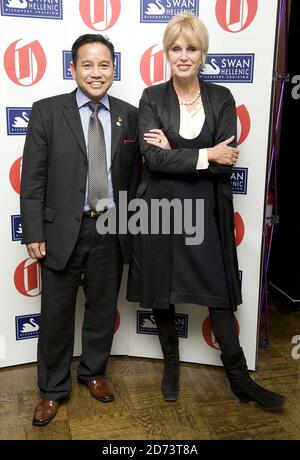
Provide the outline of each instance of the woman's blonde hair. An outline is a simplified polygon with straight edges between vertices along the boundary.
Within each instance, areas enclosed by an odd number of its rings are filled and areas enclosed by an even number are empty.
[[[200,49],[202,53],[201,66],[205,65],[205,61],[209,45],[209,37],[207,29],[203,22],[196,16],[189,13],[183,13],[175,16],[168,24],[164,32],[163,39],[163,46],[165,54],[168,58],[168,53],[170,48],[176,41],[181,34],[186,42],[190,45],[195,46]]]

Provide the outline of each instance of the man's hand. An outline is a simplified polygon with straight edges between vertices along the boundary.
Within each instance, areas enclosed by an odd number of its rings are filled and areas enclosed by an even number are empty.
[[[33,259],[41,259],[45,257],[46,253],[46,243],[44,240],[43,242],[39,242],[27,244],[27,249],[29,256]]]

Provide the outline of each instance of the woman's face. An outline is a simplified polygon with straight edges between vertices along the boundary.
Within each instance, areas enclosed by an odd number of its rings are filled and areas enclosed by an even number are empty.
[[[171,69],[171,72],[174,78],[175,77],[186,79],[198,74],[197,73],[201,63],[201,50],[195,46],[188,44],[182,36],[179,36],[175,42],[170,48],[168,52],[168,58]]]

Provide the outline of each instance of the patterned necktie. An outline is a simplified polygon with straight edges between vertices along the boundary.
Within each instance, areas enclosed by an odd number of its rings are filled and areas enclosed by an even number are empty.
[[[101,199],[108,197],[108,180],[106,158],[106,154],[105,141],[103,127],[98,117],[98,113],[101,103],[91,102],[88,105],[92,112],[89,122],[88,135],[88,202],[92,209],[96,209],[97,202]]]

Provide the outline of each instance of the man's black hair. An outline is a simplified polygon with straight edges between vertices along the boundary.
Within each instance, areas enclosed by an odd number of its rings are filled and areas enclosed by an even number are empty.
[[[115,55],[114,47],[113,45],[108,38],[100,34],[85,34],[80,36],[79,36],[73,44],[72,47],[72,61],[74,65],[75,66],[76,66],[78,55],[78,49],[82,46],[92,43],[99,43],[105,45],[109,50],[111,54],[113,63],[114,63]]]

